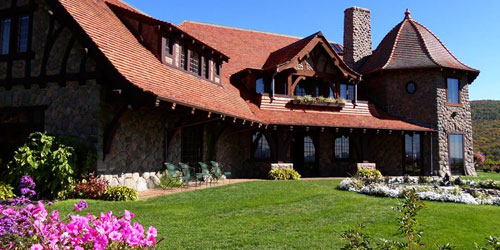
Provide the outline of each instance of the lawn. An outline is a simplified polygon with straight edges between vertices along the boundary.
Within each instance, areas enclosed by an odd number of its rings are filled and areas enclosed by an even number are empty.
[[[494,180],[500,180],[500,175],[499,173],[491,172],[477,172],[478,176],[476,177],[464,177],[464,179],[481,180],[491,179]]]
[[[160,246],[161,249],[338,249],[344,244],[340,236],[342,232],[353,227],[356,221],[366,225],[366,232],[372,235],[375,241],[379,238],[397,239],[397,214],[390,208],[396,205],[396,199],[372,197],[351,192],[336,190],[340,181],[328,180],[311,180],[309,181],[259,181],[235,184],[208,189],[192,191],[135,202],[117,202],[89,201],[89,211],[96,214],[101,211],[112,210],[116,212],[127,209],[136,213],[138,221],[146,225],[153,225],[157,227],[160,235],[167,238]],[[500,235],[500,207],[431,202],[425,202],[428,206],[421,215],[422,228],[425,232],[424,237],[428,249],[434,249],[437,242],[442,243],[451,242],[460,249],[474,249],[474,242],[485,243],[485,238],[491,234]],[[75,200],[56,202],[54,207],[65,213],[71,211]]]

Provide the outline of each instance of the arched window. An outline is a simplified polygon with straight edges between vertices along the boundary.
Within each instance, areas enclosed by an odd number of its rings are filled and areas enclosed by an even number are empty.
[[[350,157],[349,142],[349,137],[347,136],[340,136],[335,139],[335,158],[340,159],[347,159]]]
[[[306,136],[305,138],[304,136],[304,163],[310,163],[315,162],[315,148],[313,140],[310,136]]]
[[[260,159],[270,159],[271,157],[271,150],[265,135],[261,132],[258,131],[253,134],[252,138],[252,142],[253,154],[252,153],[253,158]]]

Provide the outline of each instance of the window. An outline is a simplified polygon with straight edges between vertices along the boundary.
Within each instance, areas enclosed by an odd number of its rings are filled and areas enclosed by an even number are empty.
[[[27,52],[28,37],[29,31],[29,16],[25,15],[19,18],[18,38],[17,50],[18,52],[23,53]]]
[[[202,161],[202,156],[203,126],[193,126],[187,127],[182,129],[181,142],[181,158],[182,162],[186,163],[194,167],[198,164],[199,161]]]
[[[416,86],[414,82],[409,82],[408,84],[407,82],[406,89],[407,93],[412,94],[414,94],[416,90]]]
[[[455,104],[459,104],[459,80],[455,78],[447,78],[447,95],[448,103]]]
[[[11,25],[11,19],[9,18],[4,18],[6,19],[1,19],[0,28],[0,51],[1,49],[0,53],[3,55],[5,55],[9,53]]]
[[[304,138],[304,163],[311,163],[315,162],[315,148],[314,143],[311,137],[312,136],[307,136],[305,137]]]
[[[187,56],[187,49],[184,47],[182,47],[181,56],[181,60],[180,64],[182,69],[187,70],[187,64],[186,60]]]
[[[340,159],[347,159],[350,157],[349,142],[349,137],[347,136],[342,136],[335,139],[335,158]]]
[[[306,90],[302,85],[300,82],[296,87],[295,90],[295,96],[305,96],[306,94]]]
[[[219,63],[215,63],[215,73],[216,75],[220,75],[220,64]]]
[[[190,58],[189,71],[193,73],[200,74],[200,55],[195,51],[191,51]]]
[[[450,152],[449,153],[450,157],[449,162],[450,160],[450,167],[452,174],[463,174],[464,172],[464,162],[463,141],[463,135],[461,134],[450,134],[449,139],[449,148]]]
[[[204,75],[204,76],[207,80],[209,77],[209,60],[206,56],[204,59],[203,69]]]
[[[252,137],[253,155],[254,158],[259,159],[270,159],[271,155],[271,150],[267,140],[265,136],[262,132],[255,132]]]
[[[256,81],[256,93],[264,93],[265,91],[265,87],[263,78],[258,78]]]
[[[421,158],[421,145],[420,134],[405,134],[405,157],[404,174],[413,175],[422,175],[422,170],[420,166]]]
[[[340,96],[342,99],[349,100],[354,100],[354,85],[342,84],[340,84]]]
[[[173,44],[170,38],[165,38],[165,53],[168,55],[172,55],[173,53]]]
[[[334,91],[330,86],[329,91],[329,97],[334,98]]]

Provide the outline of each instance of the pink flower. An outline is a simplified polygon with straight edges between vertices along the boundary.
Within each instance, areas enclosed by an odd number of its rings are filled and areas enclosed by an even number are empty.
[[[135,214],[128,211],[129,210],[124,210],[124,214],[123,217],[126,221],[130,221],[134,216],[135,218]]]
[[[157,237],[157,229],[155,227],[151,226],[150,226],[147,232],[147,236],[150,236]]]
[[[40,244],[35,244],[33,245],[32,245],[30,249],[33,250],[43,250],[43,246]]]
[[[85,249],[79,246],[77,246],[73,249],[76,250],[83,250]]]
[[[122,236],[121,233],[114,231],[109,234],[109,238],[113,241],[121,241]]]

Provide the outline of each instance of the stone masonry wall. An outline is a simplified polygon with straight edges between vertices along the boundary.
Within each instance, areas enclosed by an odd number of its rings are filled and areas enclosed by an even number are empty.
[[[356,69],[362,59],[372,54],[372,44],[371,29],[370,10],[357,7],[352,7],[345,10],[344,29],[344,60],[349,67]]]
[[[125,185],[140,191],[152,188],[159,183],[160,172],[164,161],[164,131],[165,121],[160,111],[149,108],[132,109],[125,113],[113,139],[110,151],[102,161],[102,157],[98,162],[98,173],[108,180],[112,186],[121,185]]]
[[[446,173],[450,173],[449,164],[449,152],[448,141],[450,133],[462,133],[464,142],[464,156],[465,166],[464,173],[467,175],[476,175],[473,159],[473,145],[472,128],[471,113],[468,90],[468,86],[466,77],[460,77],[460,106],[455,106],[447,105],[447,95],[444,81],[438,86],[437,93],[437,113],[439,118],[437,126],[438,130],[439,148],[439,174],[443,175]]]

